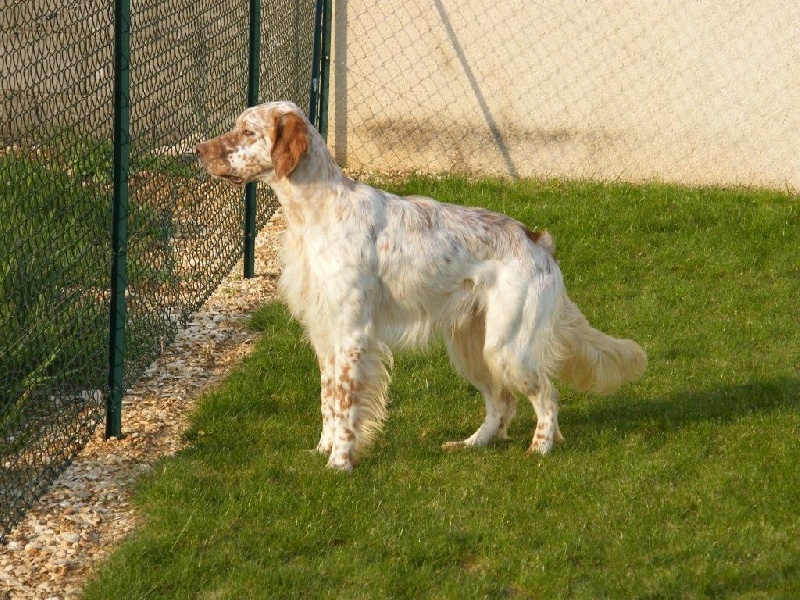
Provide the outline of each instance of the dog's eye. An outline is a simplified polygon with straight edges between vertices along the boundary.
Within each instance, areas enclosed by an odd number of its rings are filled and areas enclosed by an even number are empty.
[[[254,136],[255,134],[252,130],[248,129],[245,129],[243,133],[244,133],[245,136]]]

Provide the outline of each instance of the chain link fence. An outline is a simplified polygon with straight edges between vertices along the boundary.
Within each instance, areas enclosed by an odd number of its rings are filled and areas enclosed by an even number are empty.
[[[92,0],[69,4],[52,0],[5,0],[0,7],[0,366],[0,539],[65,467],[104,417],[109,394],[109,353],[112,251],[111,247],[114,135],[114,3]],[[193,145],[228,129],[247,104],[249,3],[230,0],[133,0],[130,18],[130,137],[125,346],[122,382],[128,388],[173,338],[178,328],[204,301],[242,254],[244,207],[241,190],[211,180],[194,164]],[[312,0],[273,0],[261,7],[260,96],[265,99],[290,98],[306,109],[309,105],[315,6]],[[257,226],[263,225],[273,211],[273,199],[259,188]]]
[[[339,163],[362,171],[468,172],[512,176],[640,181],[653,179],[692,184],[741,184],[800,189],[800,4],[792,0],[664,1],[604,0],[581,2],[502,0],[420,0],[377,3],[364,0],[335,0],[330,134],[328,139]]]

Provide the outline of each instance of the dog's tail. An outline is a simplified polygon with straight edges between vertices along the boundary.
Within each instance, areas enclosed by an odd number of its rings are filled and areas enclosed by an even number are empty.
[[[562,289],[558,312],[553,332],[556,344],[558,359],[555,366],[555,374],[558,379],[570,384],[578,390],[604,395],[612,393],[625,383],[636,379],[643,374],[647,366],[647,358],[643,349],[635,342],[631,340],[614,338],[592,327],[576,305],[568,298],[566,291]]]

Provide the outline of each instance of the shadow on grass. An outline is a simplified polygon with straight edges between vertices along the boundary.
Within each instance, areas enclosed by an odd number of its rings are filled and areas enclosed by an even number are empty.
[[[566,406],[564,421],[569,420],[569,431],[577,438],[597,438],[595,434],[605,431],[613,431],[615,435],[673,433],[679,430],[712,425],[727,424],[755,416],[766,416],[783,410],[800,412],[800,378],[783,377],[770,381],[758,381],[736,385],[723,385],[700,390],[679,392],[668,397],[650,398],[620,394],[597,401],[593,400],[587,403],[587,411],[572,411]]]

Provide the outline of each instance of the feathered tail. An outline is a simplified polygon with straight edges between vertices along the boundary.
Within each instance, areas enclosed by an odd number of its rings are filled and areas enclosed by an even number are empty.
[[[567,297],[566,292],[562,290],[561,306],[554,328],[554,335],[560,358],[556,366],[555,373],[557,378],[572,385],[579,391],[587,391],[602,395],[609,394],[617,390],[624,383],[635,380],[643,374],[647,366],[647,357],[642,348],[632,340],[614,338],[592,327],[576,305]]]

